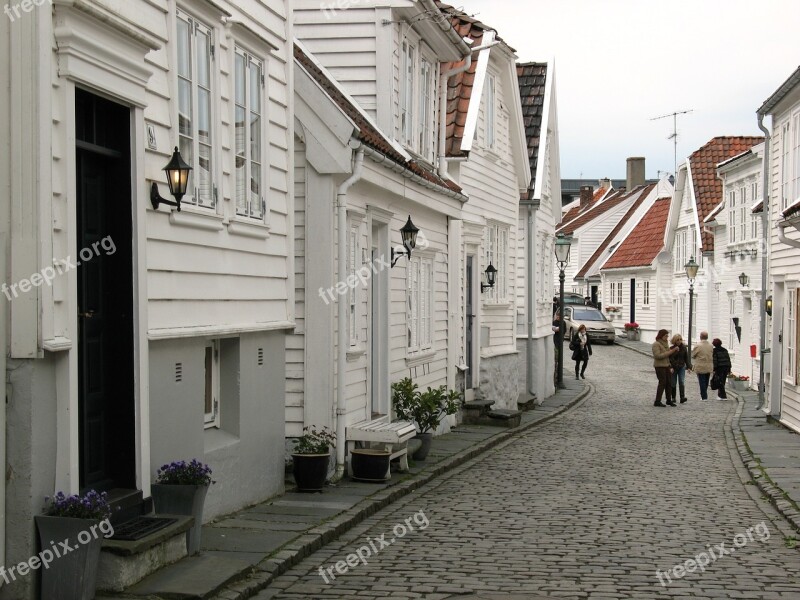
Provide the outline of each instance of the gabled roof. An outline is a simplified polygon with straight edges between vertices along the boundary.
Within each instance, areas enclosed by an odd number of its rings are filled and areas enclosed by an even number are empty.
[[[530,188],[534,189],[535,175],[537,170],[539,146],[543,116],[547,70],[547,63],[530,62],[517,64],[517,75],[519,83],[523,118],[531,173],[533,177]]]
[[[593,254],[577,273],[574,279],[580,279],[584,278],[590,269],[608,248],[611,243],[649,195],[656,184],[649,184],[639,195],[625,214],[618,222],[605,239],[601,243]],[[625,196],[627,198],[631,196],[634,192]]]
[[[701,224],[712,210],[721,202],[723,190],[721,181],[717,176],[716,168],[718,164],[744,152],[753,146],[763,141],[764,137],[748,136],[720,136],[714,138],[690,155],[689,162],[692,178],[692,183],[697,209],[698,220]],[[707,232],[702,232],[702,247],[704,251],[711,251],[714,247],[714,236]]]
[[[781,100],[795,87],[800,83],[800,68],[799,66],[762,105],[757,111],[757,114],[765,115],[770,113]]]
[[[603,271],[610,269],[650,266],[658,254],[664,247],[664,236],[671,204],[671,198],[659,198],[652,206],[637,225],[606,262],[602,268]]]
[[[609,210],[617,206],[624,201],[627,195],[623,189],[613,194],[601,202],[596,203],[583,211],[573,220],[564,224],[557,229],[557,233],[563,233],[567,235],[574,233],[577,229],[587,224],[596,218],[604,214]]]
[[[438,174],[415,160],[406,158],[393,144],[391,139],[381,131],[347,94],[345,94],[329,73],[308,53],[296,42],[294,46],[294,58],[300,65],[319,85],[334,102],[355,124],[358,129],[358,138],[361,142],[384,155],[394,162],[406,168],[416,175],[436,185],[452,192],[461,193],[461,187],[454,182],[440,178]]]
[[[583,211],[588,210],[603,198],[608,190],[605,188],[599,187],[594,193],[592,198],[587,206],[583,208]],[[565,224],[574,219],[582,212],[580,205],[578,204],[570,209],[563,216],[561,222]],[[620,191],[624,192],[624,189]]]

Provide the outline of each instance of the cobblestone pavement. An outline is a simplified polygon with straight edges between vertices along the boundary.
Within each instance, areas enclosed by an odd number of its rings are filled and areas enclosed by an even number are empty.
[[[653,408],[655,377],[648,358],[619,347],[597,347],[586,371],[595,391],[582,405],[543,427],[536,428],[464,466],[368,519],[341,539],[316,552],[259,595],[258,599],[341,598],[421,598],[439,600],[462,595],[501,592],[544,597],[589,598],[800,598],[800,550],[793,548],[785,523],[758,494],[755,486],[742,484],[742,465],[731,460],[726,423],[736,406],[732,400],[700,402],[695,380],[687,378],[689,403],[673,408]],[[347,574],[336,573],[335,564],[361,548],[373,554],[364,563],[338,564]],[[319,572],[320,567],[332,568],[326,584]],[[692,569],[692,573],[675,573],[678,564]],[[691,558],[706,564],[701,572]],[[380,549],[381,534],[390,545]],[[401,537],[408,524],[415,529]]]

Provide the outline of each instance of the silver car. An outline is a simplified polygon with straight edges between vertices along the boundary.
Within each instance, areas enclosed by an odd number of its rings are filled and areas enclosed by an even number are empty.
[[[564,339],[567,341],[571,339],[573,335],[578,329],[581,324],[586,326],[587,334],[591,342],[604,341],[610,345],[614,343],[616,336],[615,327],[607,319],[600,310],[591,307],[577,306],[565,306],[565,322],[569,338]]]

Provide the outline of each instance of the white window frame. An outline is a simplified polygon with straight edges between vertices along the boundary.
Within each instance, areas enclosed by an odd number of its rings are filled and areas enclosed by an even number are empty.
[[[359,290],[357,272],[361,267],[360,254],[361,244],[360,235],[360,221],[354,218],[349,220],[348,227],[348,282],[353,284],[349,285],[348,298],[348,328],[349,346],[352,348],[358,346],[359,340],[359,308],[360,304],[359,299],[360,295]]]
[[[687,236],[687,229],[684,228],[677,231],[676,232],[674,247],[675,251],[674,273],[679,273],[684,270],[687,260],[686,256]]]
[[[780,202],[781,210],[785,210],[789,206],[791,177],[792,179],[791,168],[791,119],[787,119],[781,126],[781,198]]]
[[[495,150],[497,141],[497,117],[496,76],[492,74],[487,75],[486,98],[485,125],[485,141],[487,149]]]
[[[737,236],[740,241],[744,241],[747,239],[748,223],[748,215],[750,208],[748,205],[747,194],[747,187],[744,184],[739,190],[739,216],[738,223],[739,231]]]
[[[787,292],[787,300],[785,312],[785,325],[783,335],[784,348],[785,352],[784,361],[784,372],[783,377],[785,382],[793,385],[797,385],[797,318],[798,298],[797,289],[789,289]]]
[[[179,31],[182,23],[188,26],[190,39],[189,75],[181,75],[180,58],[176,62],[175,74],[176,82],[176,109],[178,126],[175,131],[178,146],[184,159],[193,169],[190,175],[186,194],[181,203],[212,211],[218,212],[217,192],[218,188],[216,173],[217,164],[216,149],[217,141],[216,110],[215,103],[218,99],[216,75],[216,40],[215,29],[204,22],[178,8],[176,12],[176,52],[180,54]],[[182,134],[180,126],[181,97],[182,81],[187,81],[190,86],[191,131]],[[199,65],[197,48],[199,43],[199,34],[207,34],[209,41],[206,55],[208,62],[208,87],[201,86],[198,80]],[[210,178],[208,196],[201,198],[200,189],[197,179],[202,170],[200,166],[200,152],[201,146],[207,149],[209,164],[208,173]],[[208,142],[201,141],[199,130],[199,112],[201,91],[208,92]]]
[[[735,243],[737,240],[737,209],[736,198],[737,198],[735,190],[730,190],[728,193],[728,221],[729,243]]]
[[[642,306],[650,306],[650,280],[646,280],[642,282]]]
[[[266,80],[266,61],[236,44],[234,51],[234,67],[233,71],[234,91],[232,97],[234,108],[233,132],[234,140],[232,147],[234,152],[234,204],[237,217],[266,222],[267,207],[266,202],[266,185],[267,181],[266,162],[266,116],[265,112]],[[236,111],[240,108],[244,110],[246,124],[244,128],[243,155],[239,149],[239,142],[236,128],[237,120]],[[244,60],[244,105],[239,104],[237,96],[239,89],[239,73],[236,62],[240,59]],[[253,131],[251,120],[253,113],[259,117],[259,126],[256,131],[258,138],[258,160],[254,160]],[[257,107],[252,106],[253,67],[258,70],[255,84],[258,91]],[[244,180],[242,190],[238,178],[237,164],[240,159],[244,162]],[[252,188],[254,172],[258,174],[259,194],[254,199]]]
[[[209,340],[205,345],[203,361],[204,387],[204,425],[205,429],[214,428],[218,428],[220,424],[220,347],[219,340]],[[210,413],[206,408],[206,401],[208,398],[208,394],[211,394],[211,408]],[[210,353],[211,364],[210,383],[208,380],[209,375],[207,370],[210,366],[206,363]]]
[[[405,39],[400,46],[400,60],[399,131],[401,143],[423,159],[433,163],[434,157],[434,111],[436,95],[437,65],[434,54],[428,49],[420,39],[413,40]]]
[[[409,355],[430,351],[433,347],[435,323],[435,308],[434,304],[435,280],[435,263],[433,255],[425,253],[416,253],[408,260],[406,273],[407,313],[407,351]]]
[[[795,111],[791,117],[792,139],[793,139],[792,148],[792,175],[791,195],[790,205],[800,199],[800,111]]]
[[[487,268],[490,262],[497,269],[495,286],[484,292],[484,303],[504,304],[509,301],[509,292],[508,277],[509,267],[508,260],[510,245],[510,226],[499,223],[489,223],[486,229],[485,252],[485,263],[482,270]]]
[[[420,71],[418,116],[417,149],[421,156],[432,161],[432,133],[434,129],[432,125],[433,113],[434,67],[432,62],[424,56],[420,57]]]
[[[758,216],[750,212],[749,216],[750,220],[750,239],[757,240],[759,237],[759,220]],[[754,206],[758,201],[758,182],[755,181],[750,184],[752,201]]]
[[[407,40],[403,40],[401,47],[401,65],[400,114],[400,131],[404,145],[409,146],[413,146],[414,138],[414,125],[415,81],[416,47]]]

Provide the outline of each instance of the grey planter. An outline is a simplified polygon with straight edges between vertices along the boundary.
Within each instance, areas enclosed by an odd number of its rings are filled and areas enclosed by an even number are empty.
[[[86,519],[38,515],[35,519],[41,551],[48,550],[55,556],[54,548],[61,549],[60,542],[68,541],[72,550],[53,560],[47,568],[40,568],[41,578],[41,588],[40,597],[44,600],[92,600],[95,594],[98,564],[103,537],[99,532],[96,538],[90,529],[95,526],[94,532],[98,532],[99,519]]]
[[[627,334],[627,339],[630,341],[640,341],[641,339],[641,334],[640,330],[626,330]]]
[[[740,391],[746,391],[749,386],[750,381],[741,381],[730,379],[729,378],[728,382],[730,386],[733,390]]]
[[[194,525],[187,533],[187,551],[190,556],[200,551],[203,516],[203,507],[209,485],[179,485],[151,484],[151,492],[156,514],[170,514],[190,516],[194,517]]]
[[[432,432],[417,433],[414,439],[419,440],[420,446],[413,452],[412,457],[414,461],[424,461],[427,457],[430,451],[433,436]]]

